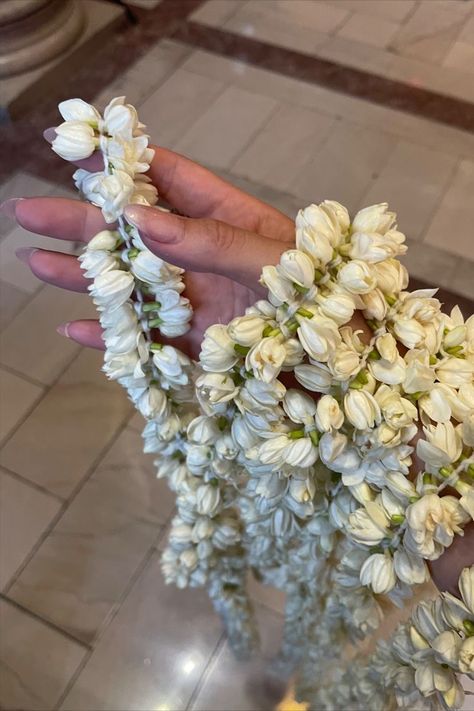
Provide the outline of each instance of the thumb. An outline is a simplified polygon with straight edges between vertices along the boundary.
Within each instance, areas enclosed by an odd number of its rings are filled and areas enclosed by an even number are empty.
[[[289,245],[213,219],[193,219],[176,215],[149,207],[132,205],[125,208],[125,215],[128,221],[138,229],[143,240],[151,251],[165,260],[175,265],[191,271],[220,274],[254,290],[260,290],[259,279],[263,266],[278,262],[281,254]]]

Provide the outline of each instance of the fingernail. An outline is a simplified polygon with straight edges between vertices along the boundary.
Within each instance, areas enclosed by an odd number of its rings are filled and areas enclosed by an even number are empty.
[[[25,198],[10,198],[0,204],[0,212],[7,217],[11,219],[16,220],[16,205]]]
[[[56,329],[56,330],[59,334],[64,336],[68,338],[70,338],[69,331],[69,327],[71,323],[72,322],[66,322],[64,323],[59,325]]]
[[[127,206],[124,211],[124,214],[127,220],[133,225],[138,228],[145,226],[147,218],[147,212],[149,208],[138,206]]]
[[[32,247],[24,247],[22,248],[18,248],[15,252],[16,257],[25,264],[29,264],[30,257],[39,249]]]
[[[56,131],[54,127],[49,127],[43,131],[43,136],[46,141],[51,144],[56,137]]]

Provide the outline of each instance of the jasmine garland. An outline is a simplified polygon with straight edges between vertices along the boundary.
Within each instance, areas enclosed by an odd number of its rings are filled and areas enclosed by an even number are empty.
[[[328,659],[339,656],[347,638],[357,641],[377,629],[382,596],[401,606],[413,587],[429,579],[427,561],[437,559],[474,517],[474,316],[465,321],[458,307],[444,315],[435,290],[407,291],[408,274],[397,258],[407,250],[395,216],[385,203],[360,210],[352,220],[344,206],[331,200],[302,209],[296,218],[295,248],[283,252],[278,265],[264,267],[261,280],[269,295],[226,325],[213,325],[207,330],[197,364],[172,346],[158,343],[159,333],[171,338],[187,332],[192,308],[183,293],[182,271],[149,253],[138,232],[121,214],[128,203],[157,204],[156,191],[145,174],[153,156],[134,109],[121,98],[112,100],[101,116],[93,107],[77,99],[61,103],[62,123],[52,148],[65,159],[78,160],[100,151],[105,167],[100,172],[75,171],[75,182],[84,198],[97,205],[112,228],[93,237],[80,258],[104,330],[106,375],[119,381],[148,422],[144,431],[145,451],[157,454],[158,475],[166,477],[177,496],[177,509],[163,563],[165,578],[179,586],[206,585],[226,623],[236,650],[242,655],[253,647],[256,636],[244,583],[246,571],[253,567],[265,581],[287,592],[286,634],[280,662],[295,665],[295,635],[307,640],[302,677],[306,698],[321,703],[315,670]],[[428,667],[389,688],[390,701],[401,706],[420,693],[428,708],[458,708],[461,696],[457,679]],[[373,332],[368,344],[350,323],[355,311],[361,311]],[[472,656],[463,647],[462,664],[452,670],[472,673]],[[385,676],[368,673],[367,689],[381,689]],[[302,388],[286,388],[282,374],[292,373]],[[415,454],[424,466],[414,478],[410,473]],[[419,650],[409,650],[412,667]],[[309,630],[318,619],[318,636]]]

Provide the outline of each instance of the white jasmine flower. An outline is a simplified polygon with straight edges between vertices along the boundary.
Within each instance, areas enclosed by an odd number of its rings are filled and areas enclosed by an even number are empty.
[[[304,350],[301,344],[298,339],[294,338],[289,338],[282,343],[285,349],[285,358],[282,365],[282,369],[286,371],[287,369],[292,368],[302,362],[305,356]]]
[[[436,658],[438,662],[442,664],[444,663],[456,668],[458,665],[459,651],[461,646],[462,640],[456,632],[452,630],[445,630],[438,635],[431,644],[436,653]]]
[[[102,230],[93,237],[87,244],[86,251],[92,251],[96,250],[103,251],[101,250],[113,251],[116,247],[119,241],[119,235],[117,231],[106,230]]]
[[[448,465],[458,460],[462,452],[463,445],[461,435],[458,429],[450,422],[429,425],[423,428],[426,439],[422,439],[418,440],[416,448],[417,454],[429,467],[438,468]]]
[[[339,404],[335,398],[330,395],[323,395],[317,403],[315,420],[318,430],[322,432],[329,432],[333,429],[340,429],[344,421],[344,414],[341,410]]]
[[[88,123],[92,126],[97,126],[101,117],[97,110],[91,105],[82,100],[77,98],[59,102],[58,107],[59,111],[64,120],[68,122],[71,121]]]
[[[110,175],[105,175],[102,173],[94,173],[86,174],[86,171],[79,169],[73,176],[78,183],[81,191],[87,199],[95,205],[101,208],[105,221],[109,223],[115,222],[122,213],[125,207],[129,202],[135,186],[132,178],[125,171],[116,170]]]
[[[388,386],[383,385],[378,388],[375,398],[381,409],[382,414],[386,422],[394,429],[399,429],[409,426],[418,419],[418,412],[416,407],[412,402],[405,398]]]
[[[392,590],[396,582],[396,578],[392,559],[389,554],[382,554],[379,553],[369,556],[362,566],[360,573],[360,580],[363,585],[368,586],[377,594],[385,594]]]
[[[267,383],[263,381],[251,378],[246,381],[240,390],[236,403],[241,411],[271,416],[271,414],[276,412],[280,401],[282,400],[287,389],[277,380]]]
[[[394,552],[393,560],[395,573],[400,580],[405,583],[412,586],[416,584],[420,584],[429,580],[429,572],[426,564],[422,557],[408,551],[403,548],[400,548]]]
[[[140,251],[138,255],[132,260],[130,267],[133,274],[142,281],[148,284],[155,285],[162,284],[166,281],[168,274],[167,266],[163,260],[146,249]]]
[[[294,249],[285,251],[281,256],[279,266],[277,269],[280,274],[291,282],[295,283],[304,288],[308,289],[313,285],[315,272],[313,263],[309,257],[299,250]]]
[[[435,374],[429,363],[429,352],[423,349],[411,350],[403,357],[407,366],[403,388],[406,393],[411,393],[424,392],[430,390],[435,380]]]
[[[339,325],[344,325],[350,321],[355,311],[355,302],[353,297],[349,294],[336,291],[325,295],[318,294],[316,298],[321,314],[326,317],[332,319]]]
[[[414,318],[407,318],[397,317],[394,323],[393,328],[395,334],[398,340],[409,349],[414,349],[423,344],[425,339],[425,330],[422,324]]]
[[[324,234],[316,232],[310,228],[306,227],[301,227],[296,229],[296,243],[297,249],[306,254],[313,260],[317,267],[324,267],[333,257],[333,247],[330,241]]]
[[[465,384],[472,384],[474,373],[474,363],[467,359],[455,358],[446,358],[437,365],[436,370],[436,377],[440,382],[452,387],[457,388]]]
[[[287,390],[283,400],[283,407],[286,413],[291,420],[296,423],[302,423],[306,425],[312,424],[316,411],[316,404],[311,396],[294,389]]]
[[[455,678],[452,671],[444,668],[440,665],[436,664],[433,660],[427,660],[417,665],[415,671],[415,682],[417,687],[424,696],[428,696],[432,694],[436,691],[443,692],[447,692],[455,685]]]
[[[323,209],[324,203],[319,206],[312,204],[304,209],[299,211],[296,218],[296,223],[297,235],[300,230],[306,230],[309,235],[312,235],[315,241],[321,236],[327,239],[333,248],[337,247],[341,240],[341,224],[344,225],[346,221],[344,214],[345,208],[340,206],[334,210],[331,203],[327,200],[325,209]]]
[[[227,328],[230,338],[237,343],[245,347],[251,347],[261,339],[263,331],[267,323],[265,319],[259,316],[251,315],[247,315],[235,318],[229,323]]]
[[[381,508],[374,503],[370,504],[368,503],[365,508],[360,508],[349,515],[347,530],[352,539],[356,542],[369,546],[376,546],[385,538],[390,536],[389,521]]]
[[[214,443],[220,435],[220,431],[216,419],[212,417],[202,415],[193,419],[189,424],[187,428],[187,434],[188,440],[194,443],[204,445],[209,445]]]
[[[344,344],[340,344],[337,349],[329,354],[328,363],[329,369],[335,380],[340,381],[346,381],[360,371],[360,358],[358,353],[352,348]]]
[[[372,272],[376,278],[378,288],[384,293],[388,295],[397,295],[408,286],[408,272],[405,266],[401,264],[398,260],[391,258],[372,265]]]
[[[93,128],[89,125],[81,121],[68,121],[55,128],[56,136],[52,143],[52,150],[65,160],[74,162],[80,160],[90,157],[95,150],[98,144]]]
[[[357,212],[352,223],[352,230],[355,232],[364,232],[385,234],[396,222],[396,214],[388,211],[388,203],[380,203],[364,208]]]
[[[156,366],[169,383],[175,387],[186,385],[189,381],[189,376],[185,369],[189,369],[191,365],[190,359],[184,354],[172,346],[164,345],[161,349],[153,352],[153,361]]]
[[[146,419],[153,418],[159,419],[166,414],[168,405],[166,396],[161,389],[151,386],[139,397],[137,404],[136,405],[140,412]]]
[[[136,109],[132,105],[124,103],[125,97],[118,97],[111,100],[104,110],[104,128],[107,133],[114,137],[122,137],[130,141],[139,125]]]
[[[331,319],[316,315],[311,319],[306,319],[302,320],[297,332],[300,340],[305,350],[309,355],[313,359],[320,362],[327,362],[330,354],[338,347],[341,342],[341,337],[336,324]]]
[[[294,374],[297,381],[310,391],[322,393],[329,393],[332,383],[332,377],[331,373],[327,367],[321,364],[302,364],[296,366],[294,370]]]
[[[277,377],[286,358],[286,351],[280,335],[276,337],[269,337],[263,338],[260,342],[253,346],[246,356],[245,365],[246,369],[253,372],[255,377],[269,383]]]
[[[366,294],[362,294],[360,297],[363,303],[363,312],[366,319],[374,319],[377,321],[382,321],[385,319],[388,309],[388,304],[381,290],[376,288]]]
[[[214,406],[228,402],[234,398],[237,394],[239,389],[230,377],[224,374],[216,373],[207,373],[197,378],[196,383],[197,393],[201,403],[205,409],[210,406],[211,411]]]
[[[351,390],[344,396],[344,410],[348,419],[356,429],[363,430],[373,427],[375,423],[380,424],[381,416],[380,408],[375,398],[369,393],[363,390]]]
[[[215,372],[225,372],[232,368],[239,359],[239,355],[234,348],[234,344],[228,334],[226,326],[218,324],[208,327],[205,333],[203,341],[201,346],[200,361],[204,370]]]
[[[115,168],[126,172],[133,178],[136,173],[144,173],[148,170],[154,155],[154,151],[148,148],[148,137],[143,135],[127,140],[125,140],[119,136],[109,139],[107,145],[107,155],[109,164]],[[141,186],[143,181],[140,181]]]
[[[388,258],[395,257],[406,253],[407,249],[404,244],[405,236],[396,230],[389,230],[383,235],[379,234],[356,231],[352,234],[351,241],[350,257],[371,263],[375,263],[383,261]]]
[[[408,527],[404,537],[404,544],[407,549],[427,559],[432,560],[439,558],[445,547],[451,545],[454,535],[462,532],[461,524],[467,523],[468,517],[456,499],[450,496],[440,497],[435,494],[427,494],[408,507],[406,513],[406,519]]]
[[[93,284],[88,287],[95,304],[101,309],[107,309],[112,311],[119,308],[126,302],[133,292],[135,285],[132,274],[114,269],[112,269],[96,277]]]
[[[385,478],[386,484],[392,492],[398,496],[402,496],[406,498],[410,498],[416,495],[415,486],[405,475],[398,471],[391,471],[386,473],[385,474]]]
[[[346,263],[340,270],[337,277],[341,287],[354,294],[366,294],[372,291],[376,286],[376,278],[371,268],[366,262],[354,259]]]
[[[217,486],[213,486],[209,484],[201,484],[196,491],[196,509],[198,514],[208,516],[215,516],[221,505],[221,497],[219,488]]]
[[[285,302],[289,303],[293,300],[296,292],[290,280],[286,279],[277,269],[275,266],[265,266],[263,268],[260,283],[267,288],[270,293],[270,300],[275,304],[279,305]]]
[[[238,522],[234,519],[230,518],[224,518],[216,528],[212,538],[212,542],[217,548],[222,549],[228,548],[238,543],[240,539],[240,535]]]
[[[462,642],[458,654],[458,667],[460,672],[464,674],[468,674],[472,676],[474,673],[474,637],[469,637]]]
[[[85,250],[78,258],[87,278],[94,278],[100,275],[100,274],[117,268],[118,264],[118,260],[114,257],[110,255],[110,252],[103,250]]]

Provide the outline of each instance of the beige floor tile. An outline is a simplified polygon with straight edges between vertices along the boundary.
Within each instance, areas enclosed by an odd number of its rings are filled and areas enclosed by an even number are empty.
[[[67,498],[86,474],[93,463],[130,415],[132,407],[119,385],[107,381],[100,369],[102,355],[96,351],[83,350],[27,419],[16,431],[2,450],[1,459],[4,466],[61,497]]]
[[[232,184],[238,187],[248,193],[271,205],[292,219],[296,217],[298,210],[305,206],[306,202],[304,198],[299,198],[286,192],[279,191],[267,185],[256,183],[237,175],[228,173],[224,171],[218,171],[218,174]]]
[[[115,711],[130,709],[137,711],[150,711],[154,709],[177,711],[184,709],[220,637],[221,627],[204,590],[180,590],[164,584],[157,555],[136,583],[126,600],[98,643],[90,659],[61,707],[63,711],[83,711],[87,709]]]
[[[382,17],[397,22],[402,22],[408,16],[415,6],[415,0],[383,0],[379,1],[369,0],[331,0],[331,4],[337,7],[341,7],[354,12],[365,13],[374,16]]]
[[[470,261],[460,258],[457,263],[453,273],[450,287],[453,291],[473,300],[474,302],[474,261]]]
[[[430,1],[429,3],[421,3],[416,9],[394,38],[391,44],[391,48],[402,55],[414,57],[433,63],[441,63],[459,34],[465,18],[457,12],[453,12],[449,6],[434,3]]]
[[[457,161],[457,156],[425,148],[406,141],[400,141],[384,167],[364,198],[364,204],[368,205],[384,201],[397,213],[399,228],[411,239],[420,239],[449,181],[452,177]]]
[[[224,58],[200,50],[193,53],[183,65],[187,71],[218,80],[225,84],[232,84],[247,90],[271,97],[281,102],[306,108],[328,115],[347,118],[361,126],[387,132],[423,146],[437,150],[442,146],[444,151],[464,155],[474,155],[474,135],[467,132],[380,105],[352,97],[306,82],[290,78],[237,61]],[[365,53],[375,54],[377,67],[385,56],[389,58],[388,67],[393,61],[404,65],[407,77],[418,77],[420,67],[429,69],[433,76],[444,75],[443,85],[451,86],[453,94],[460,93],[464,99],[469,88],[464,78],[462,87],[459,72],[432,66],[418,61],[397,56],[372,47],[334,37],[330,41],[338,44],[340,51],[344,48],[345,56],[349,55],[349,60],[353,53],[352,47],[361,47]],[[323,48],[317,52],[325,56],[327,50]],[[473,100],[474,96],[474,82],[472,82]]]
[[[204,4],[191,14],[190,19],[192,21],[214,27],[220,27],[243,5],[242,0],[208,0]]]
[[[223,84],[213,79],[192,74],[179,68],[163,83],[161,87],[150,95],[140,108],[140,119],[145,123],[153,141],[165,146],[171,146],[205,110],[223,88]]]
[[[445,287],[449,289],[453,289],[453,278],[459,259],[459,258],[444,251],[418,241],[412,240],[407,240],[408,252],[400,259],[407,268],[411,277],[415,277],[421,279],[434,287]]]
[[[455,175],[425,235],[424,240],[427,244],[438,247],[450,253],[455,254],[474,261],[474,243],[473,239],[474,207],[472,197],[474,193],[474,162],[467,160],[462,160],[459,165]]]
[[[42,282],[34,276],[28,267],[16,257],[15,252],[18,248],[33,247],[53,251],[59,251],[71,254],[74,252],[74,244],[68,241],[55,239],[33,234],[17,225],[0,243],[0,278],[5,282],[31,293],[38,292]]]
[[[0,330],[2,330],[16,315],[29,299],[30,295],[26,292],[0,280]]]
[[[116,96],[125,95],[128,102],[138,107],[168,76],[190,51],[189,47],[166,39],[161,41],[154,46],[125,72],[117,77],[111,84],[94,99],[94,105],[102,107]]]
[[[444,66],[454,68],[464,72],[474,73],[474,44],[470,44],[464,41],[459,40],[454,43],[443,61]]]
[[[86,652],[84,648],[77,644],[5,601],[0,601],[0,609],[2,633],[0,637],[0,704],[2,709],[20,711],[46,711],[54,708],[67,684],[79,665]]]
[[[51,193],[54,187],[50,182],[38,178],[25,172],[19,171],[13,175],[10,179],[0,186],[0,202],[15,197],[24,197],[43,196]],[[0,213],[0,237],[13,229],[14,223],[11,219]]]
[[[232,172],[250,178],[255,182],[261,182],[283,191],[287,191],[303,166],[307,161],[310,152],[316,150],[326,138],[334,124],[334,119],[328,116],[294,106],[282,105],[244,151],[232,168]]]
[[[261,638],[262,651],[257,658],[245,663],[236,661],[228,645],[224,646],[206,674],[205,680],[194,702],[191,706],[192,711],[222,711],[230,708],[234,711],[268,711],[273,708],[277,700],[271,692],[276,685],[276,680],[270,675],[269,660],[277,654],[280,645],[282,626],[282,618],[262,607],[256,608]]]
[[[294,183],[295,194],[315,203],[325,199],[331,199],[339,201],[352,211],[358,208],[361,200],[373,178],[381,169],[395,145],[394,139],[385,134],[340,121],[322,148],[314,153],[312,158],[300,172]]]
[[[225,23],[224,28],[231,32],[252,38],[278,46],[311,54],[325,41],[327,35],[308,26],[289,21],[283,12],[278,13],[273,10],[273,3],[259,0],[253,3],[247,3]]]
[[[141,453],[142,440],[136,432],[125,431],[118,439],[93,475],[82,488],[56,526],[49,534],[9,591],[9,597],[83,641],[91,643],[102,625],[123,595],[131,578],[157,537],[160,529],[173,511],[174,497],[164,481],[156,478],[151,456]]]
[[[337,33],[340,37],[357,41],[377,47],[382,48],[386,48],[400,27],[397,23],[380,17],[376,15],[365,14],[356,12],[344,23]]]
[[[0,368],[0,442],[4,440],[9,434],[25,417],[34,405],[41,397],[44,389],[27,381],[20,377]]]
[[[143,417],[140,412],[136,411],[131,418],[128,423],[127,427],[141,434],[145,426],[146,421]]]
[[[330,2],[299,0],[275,0],[271,3],[263,3],[258,0],[254,0],[247,4],[251,7],[265,7],[267,15],[274,15],[279,17],[288,23],[294,24],[324,33],[330,33],[337,29],[341,24],[349,15],[348,11]]]
[[[245,91],[235,87],[228,87],[208,109],[179,140],[174,146],[176,150],[200,162],[217,168],[224,169],[228,168],[252,137],[270,116],[277,106],[275,101],[267,97]]]
[[[0,347],[0,362],[45,384],[51,384],[62,370],[78,352],[79,346],[74,342],[58,334],[55,329],[61,323],[80,318],[94,318],[96,314],[93,304],[88,296],[60,290],[52,286],[45,286],[38,292],[18,315],[2,332]]]
[[[59,510],[60,506],[59,501],[19,480],[0,468],[0,589],[3,589],[24,560]]]

